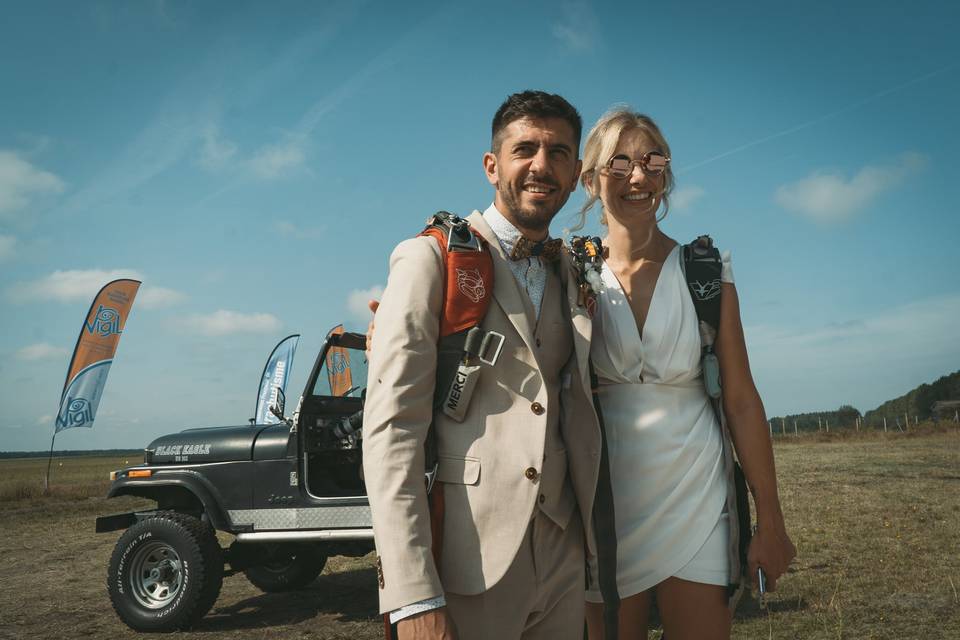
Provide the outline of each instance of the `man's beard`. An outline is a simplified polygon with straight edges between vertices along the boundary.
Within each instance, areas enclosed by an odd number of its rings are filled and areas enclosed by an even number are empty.
[[[534,231],[543,231],[548,229],[551,222],[566,201],[566,196],[555,209],[553,203],[542,202],[540,207],[534,206],[524,211],[520,202],[519,194],[511,189],[500,189],[501,198],[508,211],[502,213],[508,213],[515,223],[522,228]]]

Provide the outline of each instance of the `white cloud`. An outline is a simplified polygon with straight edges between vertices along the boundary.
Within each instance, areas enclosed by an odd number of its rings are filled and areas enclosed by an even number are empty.
[[[48,415],[43,415],[39,417],[35,423],[39,426],[45,426],[52,425],[55,419],[55,416],[47,414]]]
[[[693,204],[703,196],[705,192],[701,187],[694,185],[678,188],[672,194],[670,199],[671,207],[681,211],[689,209]]]
[[[776,202],[785,209],[800,213],[822,222],[844,219],[863,209],[882,193],[898,186],[910,175],[921,169],[926,163],[926,157],[919,153],[909,152],[900,156],[895,164],[883,166],[865,166],[856,175],[849,179],[837,173],[817,172],[799,181],[779,187],[775,195]]]
[[[104,285],[113,280],[123,278],[142,280],[142,276],[137,271],[128,269],[106,270],[58,270],[49,275],[34,281],[15,284],[9,289],[8,294],[15,302],[41,301],[50,300],[62,302],[89,301]]]
[[[552,26],[552,35],[570,49],[580,52],[592,50],[598,39],[599,31],[597,19],[589,4],[585,2],[565,2],[562,7],[563,19]]]
[[[175,305],[185,300],[186,298],[185,294],[168,288],[149,286],[142,286],[138,292],[135,302],[138,306],[147,309],[163,308]]]
[[[384,287],[380,285],[376,285],[366,289],[359,289],[353,290],[348,294],[347,301],[347,309],[351,316],[360,322],[366,324],[372,319],[372,315],[366,303],[371,299],[375,299],[379,301],[383,295]]]
[[[52,173],[39,169],[12,151],[0,150],[0,215],[7,214],[25,207],[29,203],[32,196],[60,192],[64,190],[64,184],[61,179]]]
[[[8,291],[9,298],[18,303],[38,301],[75,302],[91,300],[104,285],[115,279],[128,278],[143,281],[143,276],[137,271],[132,269],[94,270],[59,270],[37,280],[15,284]],[[135,303],[139,307],[151,309],[171,306],[187,299],[183,293],[163,287],[149,286],[140,286]]]
[[[257,313],[245,314],[221,309],[210,314],[189,316],[184,320],[187,325],[202,334],[210,336],[218,336],[242,333],[262,333],[275,331],[281,327],[281,323],[275,316],[265,313]]]
[[[12,259],[16,253],[17,237],[10,235],[6,235],[0,234],[0,262]]]
[[[202,143],[199,161],[202,166],[211,170],[216,170],[224,167],[236,154],[238,149],[237,145],[222,136],[218,126],[210,125],[202,133]]]
[[[53,346],[47,343],[37,343],[21,348],[15,353],[15,357],[20,360],[31,361],[58,359],[68,355],[70,352],[67,348]]]
[[[302,227],[288,221],[276,221],[273,228],[282,236],[291,238],[304,240],[309,239],[321,239],[325,236],[326,226],[310,227]]]
[[[285,175],[303,165],[305,158],[303,150],[295,143],[284,144],[265,147],[258,151],[250,161],[250,165],[255,174],[263,178],[270,179]]]

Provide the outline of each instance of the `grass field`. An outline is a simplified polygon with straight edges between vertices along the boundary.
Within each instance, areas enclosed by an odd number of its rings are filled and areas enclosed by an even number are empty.
[[[918,434],[836,434],[778,438],[775,446],[784,512],[799,555],[789,575],[782,580],[765,613],[751,600],[742,602],[734,626],[734,638],[960,639],[960,432],[933,432]],[[108,472],[133,458],[74,458],[56,459],[50,493],[44,496],[41,485],[46,459],[0,460],[0,507],[3,525],[0,543],[0,638],[117,638],[138,636],[120,623],[110,607],[105,586],[105,569],[118,533],[94,534],[94,517],[143,506],[134,499],[103,500]],[[287,594],[262,594],[238,574],[225,579],[223,590],[211,613],[191,632],[174,634],[208,639],[294,637],[367,639],[381,637],[381,627],[376,615],[376,580],[371,556],[360,559],[332,558],[322,576],[306,590]]]

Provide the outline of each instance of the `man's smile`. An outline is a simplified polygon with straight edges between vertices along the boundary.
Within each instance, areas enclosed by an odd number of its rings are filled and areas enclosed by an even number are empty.
[[[523,191],[538,196],[546,196],[552,194],[557,191],[557,187],[555,186],[543,183],[528,183],[523,186]]]

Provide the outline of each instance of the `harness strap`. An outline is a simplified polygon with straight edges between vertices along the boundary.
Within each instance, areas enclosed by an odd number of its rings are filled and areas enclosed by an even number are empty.
[[[727,432],[727,427],[722,405],[722,389],[718,359],[715,352],[715,343],[720,323],[722,259],[710,236],[702,235],[683,247],[682,267],[698,319],[701,342],[701,364],[705,388],[710,399],[713,410],[722,429]],[[733,458],[733,478],[738,522],[730,522],[731,533],[736,526],[738,535],[738,553],[741,574],[745,575],[747,571],[747,554],[752,534],[750,525],[751,519],[747,485],[740,463]],[[735,599],[740,585],[729,584],[728,595]]]
[[[443,305],[440,320],[440,334],[442,338],[479,325],[485,316],[489,305],[493,289],[493,263],[486,243],[467,221],[453,214],[441,211],[433,215],[420,235],[432,236],[437,242],[444,267],[444,286]]]
[[[597,375],[591,360],[589,367],[591,394],[601,433],[601,446],[599,470],[592,514],[597,545],[598,584],[603,601],[604,638],[608,640],[617,640],[619,633],[619,616],[620,600],[617,584],[617,540],[613,496],[606,431],[598,390],[599,384]],[[579,288],[578,301],[593,315],[596,303],[594,295],[599,284],[599,270],[603,254],[602,242],[599,237],[573,236],[570,241],[572,258],[576,267]]]
[[[617,538],[607,437],[598,392],[598,379],[591,361],[589,368],[592,398],[601,432],[601,455],[593,510],[594,526],[597,543],[597,556],[598,578],[603,604],[604,636],[605,640],[617,640],[619,636],[619,616],[620,600],[617,584]]]
[[[434,413],[440,409],[461,364],[474,357],[493,363],[497,359],[502,348],[502,335],[498,345],[491,345],[491,333],[484,332],[479,326],[487,312],[493,290],[493,264],[486,241],[464,219],[449,212],[439,211],[427,220],[427,225],[420,235],[434,237],[440,251],[444,277],[443,300],[441,309],[435,389],[433,405]],[[437,459],[434,429],[432,423],[425,444],[426,454],[425,461],[427,472],[435,471]]]

